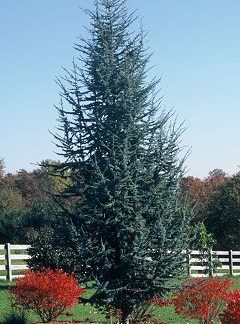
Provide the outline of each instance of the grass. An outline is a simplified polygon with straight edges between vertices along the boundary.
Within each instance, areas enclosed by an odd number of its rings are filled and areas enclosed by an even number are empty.
[[[89,304],[88,303],[84,305],[80,304],[74,307],[71,311],[73,315],[72,319],[76,320],[78,319],[82,320],[87,319],[100,322],[106,320],[104,315],[98,310]],[[7,315],[11,313],[11,301],[8,290],[10,286],[14,285],[14,281],[10,283],[5,281],[0,281],[0,323],[3,323],[4,319]],[[167,323],[186,323],[186,319],[181,318],[176,315],[171,307],[167,307],[162,309],[156,309],[156,315]],[[29,321],[33,323],[39,321],[39,317],[32,313],[28,313],[27,316]],[[67,319],[67,318],[63,316],[59,318],[62,320]],[[190,323],[192,322],[187,322]]]
[[[6,313],[10,311],[11,307],[10,301],[8,295],[8,289],[10,285],[10,284],[4,281],[0,281],[0,321],[4,319],[3,318]]]
[[[12,310],[11,305],[11,300],[9,292],[9,287],[13,286],[15,282],[11,282],[11,283],[6,281],[0,280],[0,323],[3,323],[7,315],[11,313]],[[76,306],[70,311],[74,314],[72,318],[73,319],[77,320],[78,319],[89,319],[93,321],[104,321],[105,319],[104,315],[95,308],[89,304],[82,305],[80,304]],[[40,319],[37,315],[36,315],[31,312],[30,311],[27,315],[28,320],[33,323],[41,320]],[[67,316],[63,316],[59,318],[63,320],[68,319]]]
[[[100,322],[105,321],[105,316],[98,310],[89,304],[88,303],[84,305],[80,304],[74,307],[71,311],[74,315],[73,315],[72,319],[77,320],[81,320],[88,319],[93,321]],[[11,313],[11,301],[8,290],[10,286],[14,285],[14,282],[8,283],[10,282],[2,281],[0,279],[0,323],[4,323],[4,319],[7,315]],[[174,313],[173,307],[164,307],[162,308],[156,308],[155,312],[158,318],[162,320],[164,323],[175,324],[188,324],[196,323],[196,321],[192,321],[185,318],[180,317]],[[32,323],[36,322],[40,320],[36,315],[31,312],[27,314],[28,320]],[[236,289],[236,288],[240,289],[240,277],[234,277],[234,283],[233,288]],[[67,319],[66,317],[62,316],[60,319],[62,320]]]
[[[98,322],[105,321],[105,316],[98,310],[89,304],[88,303],[84,305],[80,304],[74,307],[71,311],[73,315],[72,319],[77,320],[82,320],[87,319]],[[7,315],[11,313],[11,301],[10,296],[8,291],[10,286],[14,285],[14,282],[0,281],[0,323],[4,323],[4,319]],[[195,323],[191,321],[186,322],[186,320],[176,315],[172,307],[167,307],[163,308],[156,308],[156,315],[160,318],[167,323]],[[39,317],[34,314],[30,312],[27,315],[28,320],[33,323],[39,321]],[[63,316],[58,319],[64,320],[68,318]]]

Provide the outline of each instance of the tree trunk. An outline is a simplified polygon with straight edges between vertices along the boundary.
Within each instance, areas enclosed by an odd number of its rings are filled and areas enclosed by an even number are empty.
[[[130,324],[129,318],[127,314],[122,314],[120,324]]]

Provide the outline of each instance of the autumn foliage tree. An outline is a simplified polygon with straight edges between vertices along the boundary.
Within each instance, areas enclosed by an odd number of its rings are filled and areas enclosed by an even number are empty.
[[[239,250],[240,246],[240,238],[239,234],[240,230],[240,199],[239,201],[240,194],[240,173],[237,174],[230,177],[225,181],[224,185],[221,186],[218,191],[211,199],[211,204],[209,205],[207,218],[205,222],[207,228],[214,236],[217,242],[215,246],[216,249],[232,249]]]
[[[203,222],[206,227],[208,232],[211,234],[215,241],[214,246],[215,249],[233,249],[238,250],[240,247],[239,231],[240,231],[239,221],[240,217],[240,205],[239,201],[240,191],[240,172],[231,176],[227,176],[222,170],[213,170],[206,179],[202,180],[194,177],[187,177],[183,179],[183,187],[186,195],[192,203],[196,204],[196,216],[193,221],[195,223]]]
[[[200,222],[204,222],[208,216],[209,210],[212,204],[212,201],[217,193],[218,193],[220,189],[226,182],[228,177],[224,171],[216,169],[209,173],[208,177],[204,179],[197,178],[190,176],[183,178],[182,183],[185,193],[188,198],[192,203],[196,205],[196,213],[195,217],[193,221],[196,223]]]

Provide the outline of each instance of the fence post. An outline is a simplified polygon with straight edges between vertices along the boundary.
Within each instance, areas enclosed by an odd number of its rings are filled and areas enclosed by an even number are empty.
[[[230,276],[234,276],[233,269],[233,255],[232,250],[229,250],[229,266]]]
[[[6,243],[5,245],[6,253],[6,264],[7,276],[7,280],[12,281],[12,276],[11,261],[11,256],[10,243]]]
[[[209,276],[212,277],[213,277],[213,260],[212,249],[210,249],[209,256]]]
[[[191,261],[190,263],[191,259],[191,252],[190,251],[186,251],[186,255],[187,267],[188,276],[191,277]]]

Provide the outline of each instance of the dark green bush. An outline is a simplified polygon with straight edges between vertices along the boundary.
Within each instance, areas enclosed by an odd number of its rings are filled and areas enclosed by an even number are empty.
[[[27,317],[25,313],[26,312],[20,311],[14,311],[11,313],[6,315],[2,323],[3,324],[27,324],[28,322]]]

